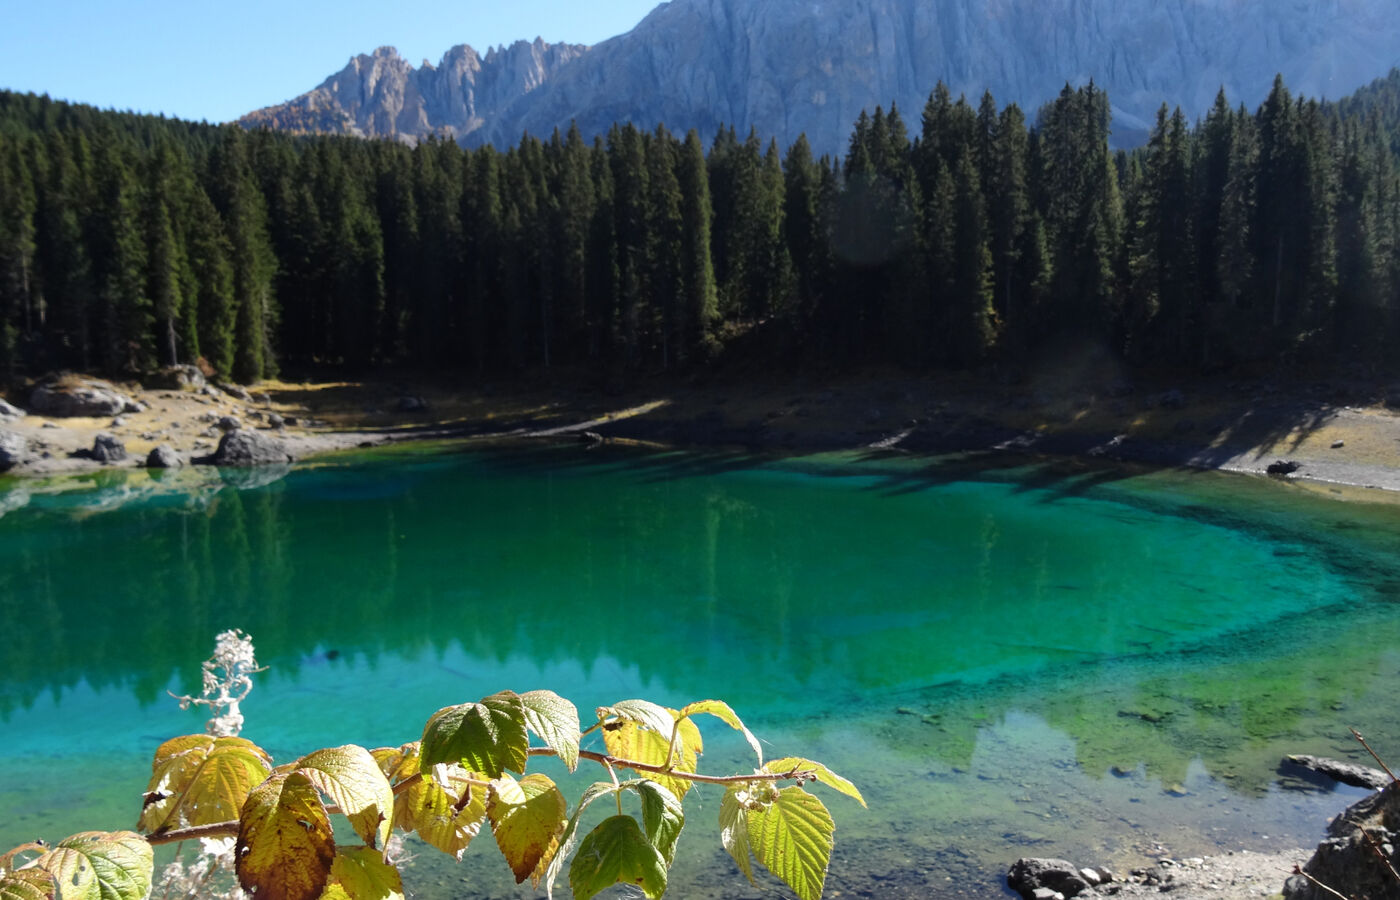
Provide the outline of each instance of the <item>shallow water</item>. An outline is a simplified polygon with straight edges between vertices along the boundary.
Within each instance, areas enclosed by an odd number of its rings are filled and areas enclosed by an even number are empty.
[[[415,739],[432,711],[502,689],[554,688],[584,709],[635,696],[675,705],[709,696],[729,701],[775,754],[816,757],[860,784],[872,808],[830,797],[839,830],[828,893],[887,896],[995,896],[1004,866],[1019,855],[1063,855],[1086,863],[1132,861],[1164,844],[1177,854],[1309,845],[1357,791],[1327,792],[1276,771],[1286,752],[1357,756],[1345,728],[1367,731],[1379,747],[1400,746],[1393,693],[1400,676],[1400,507],[1331,501],[1268,481],[1195,473],[852,456],[773,460],[715,454],[589,452],[571,447],[455,452],[418,448],[295,470],[270,484],[193,472],[152,486],[148,472],[109,473],[59,492],[27,489],[0,499],[0,736],[0,845],[133,824],[155,745],[203,726],[197,712],[180,712],[165,691],[193,692],[216,631],[239,626],[253,635],[266,671],[245,706],[246,734],[283,762],[316,747],[348,742],[377,746]],[[741,896],[742,877],[715,854],[718,796],[687,800],[691,821],[672,882],[675,896]],[[521,896],[487,839],[460,868],[421,854],[408,881],[416,897]],[[706,771],[744,770],[743,744],[722,727],[709,735]]]

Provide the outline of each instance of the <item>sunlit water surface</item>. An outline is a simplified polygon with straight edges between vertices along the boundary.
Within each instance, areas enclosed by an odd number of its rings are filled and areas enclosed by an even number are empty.
[[[432,711],[502,689],[554,688],[584,709],[637,696],[674,705],[711,696],[729,701],[774,754],[815,757],[858,783],[871,808],[828,794],[839,829],[827,894],[888,897],[997,896],[1006,864],[1023,854],[1128,865],[1166,847],[1178,855],[1311,845],[1357,790],[1319,788],[1277,771],[1285,752],[1356,756],[1347,726],[1400,749],[1394,689],[1400,682],[1400,507],[1326,500],[1276,483],[1214,475],[904,458],[838,457],[777,460],[710,454],[589,452],[571,447],[461,451],[420,448],[295,469],[284,477],[114,472],[61,487],[11,484],[0,505],[0,845],[134,825],[153,750],[163,738],[203,729],[198,711],[181,712],[166,692],[194,692],[215,632],[237,626],[251,633],[266,671],[245,706],[246,735],[285,762],[316,747],[352,742],[374,747],[416,739]],[[690,823],[671,882],[676,897],[758,895],[717,850],[718,794],[703,791],[686,801]],[[426,849],[408,870],[413,897],[525,897],[485,837],[460,866]],[[743,743],[721,725],[709,734],[703,769],[729,773],[750,766]]]

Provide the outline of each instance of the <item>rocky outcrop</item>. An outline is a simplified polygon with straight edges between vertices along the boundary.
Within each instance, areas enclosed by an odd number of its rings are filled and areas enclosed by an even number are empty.
[[[98,380],[70,380],[64,379],[44,383],[35,388],[30,397],[30,410],[37,414],[58,417],[112,417],[124,412],[134,412],[139,408],[134,401],[119,392],[109,383]]]
[[[0,472],[4,472],[27,461],[31,455],[28,442],[22,435],[13,432],[0,429]]]
[[[1383,790],[1356,803],[1330,823],[1327,830],[1330,837],[1319,844],[1314,854],[1302,869],[1312,880],[1301,875],[1290,876],[1284,887],[1285,900],[1330,900],[1339,895],[1347,897],[1392,898],[1400,897],[1400,884],[1390,869],[1400,870],[1400,799],[1400,784],[1391,784]],[[1317,882],[1327,886],[1331,891],[1319,887]]]
[[[216,450],[212,455],[196,459],[195,463],[219,466],[246,467],[270,465],[283,465],[295,461],[294,455],[284,442],[265,433],[247,429],[239,429],[223,435]]]
[[[311,91],[284,104],[250,113],[239,122],[249,128],[265,126],[294,132],[347,134],[369,137],[391,137],[413,141],[433,134],[464,138],[480,135],[487,126],[496,126],[517,101],[539,88],[563,67],[589,49],[584,45],[550,44],[538,39],[489,50],[484,57],[467,44],[451,48],[435,68],[426,60],[416,69],[392,47],[381,47],[372,54],[353,57],[345,68]],[[491,128],[493,134],[502,133],[502,128]]]
[[[1142,142],[1160,104],[1180,105],[1191,120],[1204,114],[1222,86],[1234,104],[1258,105],[1280,72],[1295,93],[1336,99],[1385,74],[1395,64],[1400,25],[1392,0],[1341,0],[1319,5],[1296,0],[886,0],[675,0],[661,4],[631,31],[593,47],[521,42],[481,56],[465,45],[449,50],[439,65],[415,68],[388,47],[360,57],[307,95],[243,118],[246,126],[416,139],[427,134],[450,134],[471,144],[515,145],[523,130],[544,137],[576,120],[587,139],[618,121],[630,121],[647,130],[664,121],[676,134],[695,127],[708,140],[722,122],[776,137],[783,148],[804,132],[818,152],[843,153],[859,112],[897,101],[912,129],[931,90],[940,79],[975,104],[987,89],[1002,103],[1016,102],[1031,115],[1066,85],[1096,80],[1114,104],[1116,142],[1126,146]]]

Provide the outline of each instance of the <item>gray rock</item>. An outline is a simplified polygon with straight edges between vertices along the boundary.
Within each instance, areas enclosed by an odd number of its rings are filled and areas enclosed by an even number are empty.
[[[296,460],[284,442],[265,433],[244,429],[224,433],[213,455],[196,459],[195,463],[222,466],[254,466],[287,464]]]
[[[117,391],[109,383],[93,380],[86,380],[73,383],[48,382],[36,387],[31,395],[30,402],[31,409],[38,414],[59,417],[112,417],[125,412],[131,401]]]
[[[25,411],[8,403],[0,398],[0,419],[9,418],[21,418],[27,415]]]
[[[103,464],[125,461],[128,457],[124,443],[114,436],[106,433],[100,433],[95,437],[93,445],[89,452],[89,457]]]
[[[242,424],[236,416],[226,415],[218,418],[215,427],[224,432],[230,432],[238,430],[242,427]]]
[[[1333,449],[1340,449],[1345,447],[1345,441],[1341,440],[1336,440],[1331,443],[1330,448]]]
[[[124,427],[126,424],[126,420],[119,416],[112,420],[109,426],[115,428]]]
[[[1400,888],[1386,865],[1400,869],[1400,840],[1396,840],[1400,825],[1400,785],[1392,784],[1349,807],[1328,826],[1329,837],[1320,843],[1302,871],[1345,897],[1395,898],[1400,895]],[[1286,900],[1334,900],[1335,895],[1321,889],[1307,879],[1295,874],[1285,883],[1283,893]],[[1367,834],[1376,842],[1386,859],[1385,863],[1377,855]]]
[[[28,461],[32,456],[27,440],[20,434],[5,430],[0,430],[0,472],[3,472]]]
[[[177,365],[164,368],[146,378],[143,383],[149,389],[190,390],[197,390],[203,388],[206,384],[206,380],[200,369],[193,365]]]
[[[146,468],[161,469],[179,468],[183,466],[183,460],[173,448],[165,443],[152,449],[146,459]]]
[[[238,399],[244,402],[252,402],[252,396],[247,390],[238,385],[225,382],[220,382],[217,387],[225,393]]]
[[[280,415],[276,413],[269,413],[266,417],[267,424],[270,428],[279,429],[283,428],[286,424],[284,418]]]
[[[1008,885],[1028,900],[1035,900],[1037,889],[1046,889],[1070,898],[1091,887],[1074,864],[1062,859],[1030,858],[1021,858],[1011,865],[1007,878]]]

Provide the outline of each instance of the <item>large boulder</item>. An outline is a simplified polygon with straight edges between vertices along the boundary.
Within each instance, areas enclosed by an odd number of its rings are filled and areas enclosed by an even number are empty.
[[[1312,880],[1295,874],[1285,882],[1283,894],[1286,900],[1331,900],[1338,895],[1347,897],[1400,898],[1400,888],[1391,869],[1400,870],[1400,789],[1400,783],[1392,783],[1384,789],[1357,802],[1330,823],[1327,830],[1330,837],[1321,842],[1303,869]],[[1332,891],[1322,890],[1316,882],[1326,885]]]
[[[163,444],[153,448],[149,453],[146,459],[146,467],[150,469],[162,469],[179,468],[183,466],[183,460],[175,450],[168,444]]]
[[[126,460],[128,455],[123,442],[111,434],[101,433],[95,437],[93,446],[89,452],[91,458],[101,463],[112,463]]]
[[[1022,858],[1015,861],[1008,872],[1007,879],[1008,885],[1028,900],[1038,897],[1037,890],[1068,897],[1072,897],[1091,887],[1082,875],[1080,869],[1070,862],[1062,859]]]
[[[285,464],[293,462],[295,458],[284,442],[265,433],[247,429],[238,429],[224,434],[216,450],[212,455],[198,459],[197,463],[221,466],[236,466],[240,467]]]
[[[29,460],[31,456],[27,440],[20,434],[0,429],[0,472],[6,471]]]
[[[30,410],[37,414],[58,417],[112,417],[135,408],[134,402],[119,392],[110,384],[96,380],[84,380],[78,381],[60,380],[42,384],[35,388],[30,397]]]

